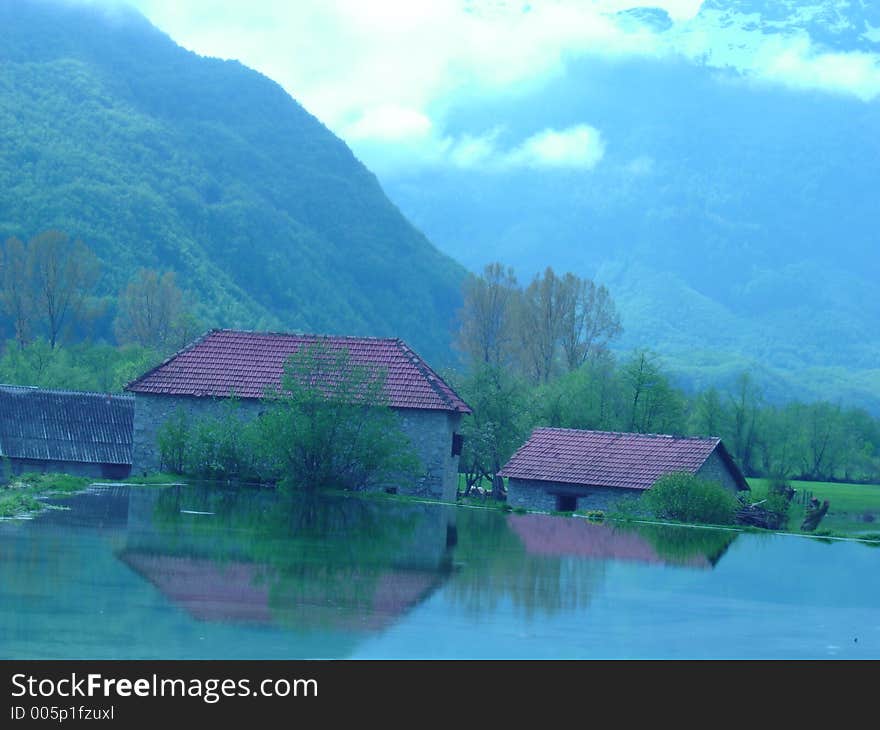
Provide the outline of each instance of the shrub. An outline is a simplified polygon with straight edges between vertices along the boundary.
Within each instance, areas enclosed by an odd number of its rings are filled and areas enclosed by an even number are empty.
[[[162,469],[175,474],[183,474],[186,466],[187,448],[190,436],[190,428],[189,421],[185,412],[182,408],[178,408],[174,414],[159,427],[157,434],[157,439]]]
[[[657,518],[699,523],[718,524],[733,524],[738,504],[734,495],[718,483],[701,479],[690,473],[682,472],[664,475],[657,480],[644,496],[645,502]]]
[[[621,521],[631,521],[643,516],[644,511],[642,502],[639,497],[631,496],[628,496],[618,499],[610,515],[613,519]]]

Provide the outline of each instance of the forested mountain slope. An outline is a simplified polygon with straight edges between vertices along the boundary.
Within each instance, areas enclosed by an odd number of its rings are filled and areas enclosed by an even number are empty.
[[[346,145],[272,81],[238,63],[200,57],[181,48],[132,10],[107,11],[42,0],[0,0],[0,236],[27,238],[47,228],[60,228],[93,248],[102,260],[101,292],[110,299],[139,266],[176,270],[180,284],[195,294],[201,319],[208,325],[403,337],[428,357],[448,359],[450,325],[459,302],[463,268],[437,250],[388,200],[373,174],[356,159]]]

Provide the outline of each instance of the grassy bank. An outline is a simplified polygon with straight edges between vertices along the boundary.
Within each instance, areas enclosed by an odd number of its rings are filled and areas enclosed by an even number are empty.
[[[40,498],[51,496],[76,493],[86,488],[94,480],[63,474],[50,474],[26,473],[12,478],[9,484],[0,487],[0,517],[18,517],[42,510],[44,505]]]
[[[811,494],[821,501],[828,499],[830,504],[829,511],[819,526],[818,533],[828,533],[855,536],[880,533],[880,485],[819,482],[790,481],[790,483],[798,492],[789,509],[789,530],[797,532],[804,517],[806,506],[800,502],[803,493]],[[768,479],[748,479],[754,498],[759,499],[766,495]]]

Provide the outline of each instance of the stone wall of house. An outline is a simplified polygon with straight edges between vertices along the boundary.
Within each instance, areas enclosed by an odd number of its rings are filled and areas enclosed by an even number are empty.
[[[562,495],[577,497],[576,509],[581,511],[598,510],[611,513],[617,509],[622,499],[641,498],[641,490],[604,487],[581,487],[573,485],[539,480],[526,480],[510,478],[507,485],[507,502],[514,507],[523,507],[530,510],[549,511],[557,511],[557,496]]]
[[[219,418],[224,412],[225,399],[188,397],[184,396],[162,396],[136,393],[135,399],[133,430],[132,475],[140,476],[161,470],[161,462],[157,437],[160,427],[180,409],[184,412],[191,421],[211,416]],[[248,400],[240,400],[239,405],[247,418],[256,417],[265,407],[260,401]]]
[[[454,502],[456,498],[458,476],[459,456],[452,454],[453,435],[460,426],[461,414],[442,411],[407,409],[399,409],[402,429],[409,439],[421,462],[421,469],[413,484],[411,479],[397,489],[401,493],[429,496],[433,498]]]
[[[397,489],[397,493],[426,496],[454,502],[457,486],[459,456],[452,456],[452,436],[460,424],[461,415],[456,413],[410,409],[399,409],[402,429],[410,440],[421,462],[421,468],[415,479],[408,479],[381,487]],[[137,393],[135,399],[133,438],[133,459],[132,474],[140,475],[160,470],[161,462],[157,440],[158,429],[181,408],[190,419],[222,415],[226,399],[161,396]],[[255,418],[266,406],[260,401],[242,399],[239,403],[246,418]]]
[[[696,476],[706,480],[720,483],[726,488],[737,494],[738,488],[736,480],[725,462],[718,452],[717,447],[710,455],[704,463],[702,467],[696,472]]]

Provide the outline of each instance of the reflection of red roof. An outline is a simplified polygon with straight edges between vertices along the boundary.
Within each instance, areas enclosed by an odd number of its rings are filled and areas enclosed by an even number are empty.
[[[674,472],[696,472],[717,447],[721,455],[742,488],[747,488],[741,474],[724,449],[719,438],[676,437],[665,435],[640,434],[550,428],[536,428],[526,443],[518,450],[499,473],[505,477],[601,487],[617,487],[644,490],[650,488],[660,476]]]
[[[354,363],[384,371],[386,394],[392,407],[451,411],[468,413],[472,410],[419,356],[400,339],[390,339],[218,330],[212,330],[186,348],[126,386],[130,392],[167,395],[228,397],[231,393],[240,398],[263,398],[266,388],[279,385],[285,361],[303,346],[322,343],[335,353],[346,350]]]
[[[509,525],[522,541],[527,553],[551,556],[572,556],[663,564],[674,562],[695,567],[710,568],[711,564],[706,556],[700,555],[673,561],[660,556],[648,540],[635,532],[618,529],[608,525],[598,524],[582,519],[536,514],[507,516]]]
[[[429,571],[388,569],[376,575],[359,575],[356,569],[343,577],[348,588],[358,585],[360,577],[368,582],[371,593],[364,597],[338,594],[332,572],[306,584],[296,603],[291,605],[270,605],[270,587],[273,579],[269,568],[260,564],[235,561],[220,562],[209,559],[125,551],[119,557],[130,567],[150,582],[173,603],[198,620],[269,624],[275,621],[277,613],[295,611],[307,617],[311,625],[325,625],[347,630],[380,630],[390,625],[408,610],[426,598],[443,577],[438,573]]]
[[[268,604],[268,588],[257,579],[261,572],[260,566],[246,563],[220,563],[205,559],[126,552],[122,557],[128,565],[151,582],[174,603],[199,620],[210,621],[233,621],[253,623],[269,623],[272,617]]]

